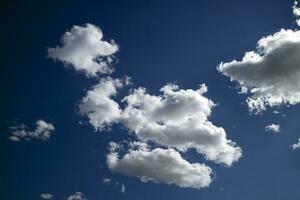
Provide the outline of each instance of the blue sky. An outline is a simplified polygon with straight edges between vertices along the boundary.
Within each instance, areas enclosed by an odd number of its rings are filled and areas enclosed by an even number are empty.
[[[0,151],[3,161],[0,170],[0,188],[1,199],[22,200],[42,199],[41,194],[52,194],[50,199],[87,200],[108,199],[184,199],[272,200],[281,199],[298,200],[300,196],[298,185],[300,174],[300,151],[291,147],[300,138],[298,118],[299,114],[298,90],[297,51],[299,44],[298,36],[297,15],[292,8],[295,2],[286,0],[220,1],[94,1],[87,2],[63,0],[47,2],[31,1],[26,3],[15,1],[1,3],[2,35],[2,60],[0,78],[1,83],[0,114]],[[195,179],[194,171],[182,170],[184,181],[170,181],[160,167],[161,161],[147,163],[149,156],[143,165],[132,158],[131,163],[138,165],[129,175],[127,170],[132,166],[121,163],[123,155],[129,155],[131,147],[128,142],[138,141],[148,145],[147,149],[136,147],[135,151],[154,156],[154,149],[161,153],[177,152],[181,160],[187,161],[186,167],[201,168],[191,164],[200,163],[203,168],[212,170],[211,180]],[[186,124],[182,116],[189,116],[202,126],[202,122],[214,124],[211,128],[224,128],[226,148],[239,147],[241,155],[227,154],[234,157],[229,161],[219,153],[217,159],[204,152],[208,146],[219,152],[219,146],[191,137],[193,145],[205,144],[197,149],[179,140],[175,145],[167,130],[156,133],[148,124],[163,125],[172,124],[171,134],[177,131],[186,138],[190,131],[198,128],[189,125],[187,129],[180,129]],[[168,83],[178,86],[184,94],[175,93],[171,99],[184,100],[187,89],[191,92],[191,99],[201,103],[188,107],[190,101],[183,101],[175,107],[160,102],[157,109],[167,105],[165,112],[155,115],[145,108],[137,107],[145,114],[138,118],[147,120],[131,126],[135,119],[124,115],[128,102],[121,101],[125,96],[137,94],[133,90],[143,86],[152,97],[166,99],[159,90]],[[89,67],[81,63],[92,51],[83,51],[92,47],[84,42],[63,52],[62,36],[68,31],[73,35],[79,30],[88,31],[86,23],[90,23],[95,34],[100,28],[104,37],[95,37],[111,46],[105,50],[101,49],[104,43],[99,43],[100,49],[93,50],[102,58],[115,60],[111,63],[105,61],[104,65],[115,70],[111,73],[89,74]],[[100,103],[109,100],[102,108],[92,104],[88,109],[96,112],[98,126],[89,122],[91,116],[82,110],[87,109],[83,99],[98,85],[109,77],[109,82],[119,80],[116,93],[110,96],[96,90]],[[256,51],[258,40],[276,33],[282,38],[270,37],[274,43],[268,43],[264,53],[260,53],[260,62],[229,63],[234,59],[241,61],[247,51]],[[251,112],[246,99],[263,99],[264,109],[257,107]],[[113,153],[120,155],[117,167],[107,164],[107,156]],[[125,146],[116,152],[108,147],[111,141]],[[265,130],[269,124],[280,125],[279,133]],[[137,172],[142,173],[148,172],[146,184],[137,177]],[[277,101],[274,107],[268,96],[281,98],[285,103]],[[76,61],[63,56],[72,55],[77,47],[76,56],[82,58]],[[207,86],[207,93],[196,93],[202,83]],[[104,124],[98,121],[104,114],[110,118]],[[241,86],[248,87],[248,93],[239,94]],[[115,103],[119,104],[119,111],[109,109]],[[183,108],[180,112],[168,113],[179,106]],[[147,140],[145,134],[154,136],[154,141]],[[187,145],[187,151],[180,150],[179,145]],[[126,83],[125,76],[131,77],[130,85]],[[206,100],[212,100],[216,105],[211,107]],[[56,53],[50,54],[49,48],[56,48]],[[158,172],[150,173],[154,167],[158,167]],[[224,68],[216,70],[222,61]],[[11,136],[17,137],[21,141],[13,141]],[[199,137],[209,133],[200,131]],[[236,145],[228,144],[228,140],[234,141]],[[170,140],[158,139],[161,135]],[[180,159],[169,156],[172,161]],[[193,184],[184,186],[188,180]],[[222,134],[215,139],[224,139]],[[154,104],[146,105],[156,109]],[[291,32],[279,31],[283,28]],[[198,119],[199,114],[206,117]],[[139,126],[148,127],[146,131]],[[159,116],[157,120],[150,116]],[[255,87],[257,92],[250,92]],[[206,114],[207,108],[212,113]],[[179,175],[174,173],[171,177]]]

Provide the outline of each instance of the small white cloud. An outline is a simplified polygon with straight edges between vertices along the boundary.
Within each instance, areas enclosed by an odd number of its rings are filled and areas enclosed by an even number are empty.
[[[298,142],[292,145],[291,146],[293,150],[299,149],[300,147],[300,139],[298,139]]]
[[[44,193],[40,194],[40,196],[42,199],[49,200],[53,198],[53,195],[48,193]]]
[[[275,124],[271,123],[273,124],[268,125],[265,127],[265,131],[271,131],[275,133],[279,133],[280,131],[280,125],[279,124]]]
[[[176,185],[180,187],[187,188],[196,188],[198,189],[209,186],[212,180],[212,170],[207,166],[203,164],[195,163],[190,163],[181,157],[181,156],[176,150],[172,149],[166,149],[156,148],[152,150],[148,149],[129,149],[129,152],[122,157],[124,158],[119,158],[119,152],[110,152],[107,156],[107,164],[110,170],[121,173],[125,174],[125,175],[137,177],[144,182],[150,181]]]
[[[18,126],[10,127],[10,128],[12,132],[10,138],[9,136],[10,140],[17,142],[17,141],[26,140],[36,139],[47,140],[51,137],[52,132],[55,130],[54,126],[50,123],[48,123],[43,120],[39,120],[36,122],[36,126],[35,130],[31,131],[29,129],[26,125],[22,124]]]
[[[294,4],[292,8],[293,8],[293,14],[296,19],[296,22],[299,27],[300,25],[300,8],[298,6],[298,1],[294,1]]]
[[[71,195],[66,199],[69,200],[88,200],[84,197],[85,195],[81,192],[75,192],[75,193]]]
[[[103,183],[109,185],[111,183],[111,179],[109,178],[103,178],[102,181]]]
[[[121,191],[122,193],[126,193],[126,188],[124,184],[124,182],[121,186]]]
[[[113,72],[110,66],[113,61],[113,54],[118,51],[118,47],[113,41],[109,42],[103,40],[103,36],[102,32],[100,28],[94,25],[90,24],[86,24],[85,26],[74,26],[62,36],[61,41],[62,45],[57,47],[48,49],[48,56],[56,60],[62,61],[64,63],[72,66],[75,70],[84,72],[88,76],[96,76],[98,72],[99,74],[107,73]]]

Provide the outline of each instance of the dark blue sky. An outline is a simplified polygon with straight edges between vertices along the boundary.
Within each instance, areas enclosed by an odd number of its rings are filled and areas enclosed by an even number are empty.
[[[269,110],[260,115],[249,115],[244,95],[238,95],[234,85],[229,79],[217,72],[216,67],[221,61],[229,61],[234,58],[241,59],[244,53],[255,48],[258,39],[276,32],[283,28],[295,28],[291,8],[293,1],[284,0],[220,1],[115,1],[75,1],[64,0],[47,2],[35,1],[12,1],[1,3],[1,59],[0,86],[1,90],[0,107],[0,150],[2,161],[0,168],[0,199],[15,200],[37,200],[42,192],[54,193],[54,199],[65,199],[68,195],[78,191],[83,192],[88,199],[170,199],[275,200],[299,200],[300,196],[299,184],[300,174],[300,153],[289,148],[300,136],[298,119],[300,112],[299,105],[279,109],[287,116],[276,115]],[[184,88],[197,88],[197,85],[204,83],[209,87],[206,96],[218,103],[209,119],[217,125],[224,127],[230,139],[234,140],[243,150],[243,157],[231,167],[225,167],[206,161],[192,150],[184,156],[193,161],[207,162],[216,171],[216,177],[209,187],[200,190],[186,189],[163,184],[143,183],[138,179],[110,172],[105,163],[108,141],[119,141],[128,137],[126,130],[118,127],[109,132],[95,133],[93,129],[82,116],[78,115],[76,105],[89,88],[96,83],[98,79],[88,79],[83,74],[64,68],[62,64],[47,58],[47,47],[56,46],[61,35],[73,25],[91,23],[101,27],[106,40],[114,39],[121,49],[116,55],[118,59],[113,77],[122,77],[126,75],[132,77],[134,87],[144,86],[154,93],[167,82],[176,82]],[[21,123],[31,125],[40,118],[47,120],[54,124],[56,130],[48,141],[23,141],[15,143],[9,140],[10,132],[9,127]],[[279,122],[283,131],[277,135],[264,132],[265,125]],[[120,193],[120,186],[106,186],[101,180],[106,177],[126,185],[126,193]],[[79,121],[85,122],[80,126]]]

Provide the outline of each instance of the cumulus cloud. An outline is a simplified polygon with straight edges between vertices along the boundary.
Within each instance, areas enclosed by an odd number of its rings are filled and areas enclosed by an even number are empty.
[[[128,79],[124,80],[118,79],[113,79],[109,77],[108,78],[104,78],[100,80],[100,82],[87,92],[86,96],[82,99],[79,105],[79,110],[80,114],[89,118],[89,122],[93,125],[95,129],[100,131],[104,129],[109,127],[112,123],[117,122],[121,116],[121,110],[118,103],[111,98],[116,95],[118,89],[124,86],[124,84],[128,84]]]
[[[233,81],[237,82],[241,88],[242,92],[251,94],[246,101],[250,111],[257,114],[269,107],[278,106],[284,104],[289,104],[293,105],[300,102],[300,31],[287,29],[281,29],[280,31],[266,37],[261,38],[257,43],[257,50],[255,51],[246,52],[242,60],[240,61],[235,60],[219,64],[218,71],[227,76]],[[298,7],[294,7],[294,14],[298,16],[300,12]]]
[[[98,72],[99,74],[107,73],[113,72],[110,66],[114,59],[113,54],[118,51],[118,47],[114,41],[108,42],[103,40],[103,34],[100,28],[94,25],[90,24],[86,24],[85,26],[74,26],[62,36],[61,41],[61,45],[54,48],[48,48],[48,56],[56,60],[58,60],[68,65],[72,66],[75,70],[84,72],[88,76],[96,76]]]
[[[295,150],[300,148],[300,139],[298,139],[298,142],[292,145],[291,144],[292,149],[294,149]]]
[[[44,193],[40,194],[40,197],[43,199],[49,200],[53,198],[53,195],[48,193]]]
[[[75,193],[71,195],[66,199],[69,200],[88,200],[84,197],[85,195],[81,192],[75,192]]]
[[[220,72],[229,77],[233,81],[237,81],[242,88],[252,95],[246,99],[250,110],[258,113],[266,109],[266,106],[274,107],[283,104],[296,104],[300,102],[300,57],[300,31],[287,30],[283,29],[273,35],[265,37],[259,40],[257,46],[257,52],[247,52],[241,62],[236,60],[226,63],[221,63],[218,68]]]
[[[275,133],[279,133],[280,131],[280,125],[279,124],[275,124],[271,123],[273,124],[268,125],[265,127],[265,131],[270,131]]]
[[[39,120],[36,122],[36,126],[35,130],[31,131],[29,129],[26,125],[22,124],[18,126],[10,127],[10,128],[12,132],[10,137],[8,138],[11,140],[17,142],[23,140],[39,139],[44,140],[48,140],[51,136],[52,132],[55,130],[54,126],[50,123],[48,123],[43,120]]]
[[[110,152],[107,156],[107,164],[111,171],[122,173],[129,176],[137,177],[144,182],[150,181],[176,185],[180,187],[187,188],[187,187],[200,189],[201,188],[209,186],[212,180],[212,170],[207,166],[203,164],[195,163],[190,163],[181,157],[181,156],[176,150],[172,149],[168,149],[156,148],[152,150],[145,148],[137,148],[135,149],[130,149],[121,159],[118,152],[114,151]],[[142,147],[147,147],[146,143],[144,146]]]
[[[240,158],[242,151],[233,141],[227,139],[226,132],[222,127],[218,127],[208,120],[208,119],[215,104],[209,99],[203,96],[207,89],[206,85],[201,85],[198,90],[186,89],[188,90],[181,89],[176,85],[172,84],[168,84],[160,89],[162,95],[151,95],[146,92],[145,88],[139,88],[133,91],[123,99],[127,104],[122,113],[122,122],[128,129],[136,134],[138,138],[144,141],[152,140],[162,145],[176,148],[181,151],[185,151],[189,148],[196,148],[198,152],[202,154],[208,159],[219,163],[223,163],[229,166]]]
[[[228,139],[225,131],[222,127],[218,127],[208,120],[215,103],[202,95],[207,91],[206,85],[202,85],[196,90],[189,89],[184,90],[173,84],[168,84],[161,88],[161,95],[151,95],[147,93],[145,88],[139,88],[134,90],[122,100],[125,104],[124,109],[121,109],[118,103],[111,98],[116,94],[118,89],[124,85],[121,80],[108,78],[109,79],[102,79],[99,84],[90,90],[80,103],[79,108],[81,114],[87,116],[90,122],[96,130],[102,131],[114,123],[121,123],[131,132],[135,133],[140,140],[147,141],[154,141],[162,145],[175,148],[181,151],[185,151],[190,148],[194,148],[208,159],[219,163],[223,163],[229,166],[240,158],[242,151],[234,142]]]

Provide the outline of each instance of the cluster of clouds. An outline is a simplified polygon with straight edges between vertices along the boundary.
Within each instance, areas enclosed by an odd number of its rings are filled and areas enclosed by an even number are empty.
[[[204,84],[195,89],[181,89],[177,84],[167,84],[160,89],[160,95],[149,94],[146,88],[140,87],[136,89],[131,89],[128,95],[124,97],[118,102],[116,98],[120,89],[130,84],[130,78],[126,77],[121,79],[109,76],[100,78],[99,82],[91,88],[81,100],[78,106],[80,114],[88,118],[90,124],[99,132],[110,130],[114,124],[119,124],[126,128],[130,134],[135,135],[138,141],[145,147],[149,141],[161,146],[154,149],[150,147],[136,149],[128,148],[126,153],[122,158],[116,149],[110,151],[107,156],[107,166],[113,171],[140,178],[143,181],[151,181],[177,185],[177,186],[197,188],[206,187],[211,183],[213,173],[211,168],[204,164],[188,162],[180,155],[190,149],[195,149],[208,160],[230,166],[242,156],[242,149],[228,138],[224,129],[213,124],[209,119],[212,109],[215,105],[213,101],[203,95],[207,92],[207,88]],[[89,77],[112,72],[111,64],[118,47],[114,42],[109,43],[103,40],[103,34],[99,27],[90,24],[83,26],[74,26],[61,37],[62,45],[55,48],[48,48],[48,56],[67,64],[79,72],[83,72]],[[101,63],[97,58],[101,57]]]
[[[135,136],[136,141],[129,141],[126,147],[120,143],[111,142],[107,158],[107,166],[112,171],[139,178],[143,182],[153,181],[151,182],[170,184],[185,188],[201,188],[209,186],[214,177],[214,172],[207,164],[191,163],[182,156],[188,149],[194,149],[207,160],[229,167],[242,156],[242,150],[235,142],[229,139],[225,130],[211,122],[209,118],[215,105],[213,101],[205,96],[208,87],[204,84],[195,89],[182,89],[176,84],[169,83],[160,88],[159,94],[150,94],[145,87],[131,88],[126,96],[117,98],[119,90],[130,84],[130,78],[111,78],[113,70],[112,65],[115,61],[115,54],[119,49],[118,45],[112,40],[108,42],[103,39],[103,34],[100,28],[89,23],[83,26],[74,26],[61,37],[61,45],[48,49],[48,56],[69,66],[89,77],[98,77],[102,74],[106,74],[105,78],[100,78],[98,83],[89,89],[78,105],[79,113],[87,118],[96,131],[109,131],[116,124],[123,126],[130,134]],[[222,62],[218,65],[217,70],[237,83],[242,93],[248,94],[246,101],[250,112],[256,114],[261,113],[269,107],[298,104],[300,100],[300,30],[282,29],[275,33],[258,40],[256,50],[247,52],[240,61],[234,60],[227,62]],[[54,128],[51,124],[44,130],[37,125],[37,129],[31,132],[24,129],[27,127],[18,127],[14,131],[11,139],[16,141],[22,138],[32,138],[41,135],[41,138],[49,138]],[[293,11],[297,25],[300,25],[300,9],[295,1]],[[264,130],[280,133],[280,124],[269,124]],[[77,193],[67,200],[83,199],[83,194]],[[293,150],[300,147],[299,143],[292,145]],[[125,191],[124,184],[121,189]],[[107,183],[110,179],[104,179]]]
[[[10,127],[11,131],[11,137],[10,135],[9,139],[16,142],[23,140],[30,140],[34,139],[47,140],[51,137],[52,132],[55,130],[54,126],[50,123],[48,123],[43,120],[39,120],[37,121],[36,122],[36,127],[35,129],[31,131],[27,126],[23,124],[16,126]]]

